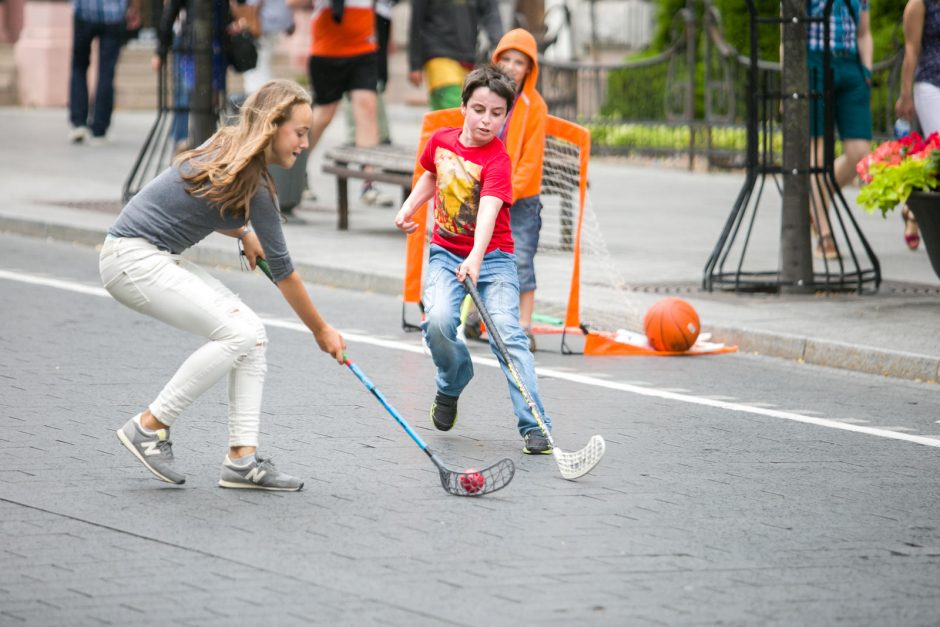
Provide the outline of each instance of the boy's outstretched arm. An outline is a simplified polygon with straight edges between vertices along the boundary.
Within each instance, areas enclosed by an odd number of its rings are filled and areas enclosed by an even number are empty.
[[[484,255],[491,239],[497,216],[503,205],[504,201],[494,196],[485,196],[480,198],[479,210],[477,215],[473,248],[465,260],[457,267],[457,278],[462,283],[469,274],[474,284],[478,281],[480,269]]]
[[[418,228],[418,224],[411,220],[416,211],[426,203],[431,197],[434,191],[436,180],[436,175],[428,171],[425,171],[413,188],[395,218],[395,226],[406,233],[412,233]]]

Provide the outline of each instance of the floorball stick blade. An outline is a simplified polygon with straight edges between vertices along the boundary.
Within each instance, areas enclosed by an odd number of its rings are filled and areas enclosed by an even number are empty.
[[[606,443],[600,435],[594,435],[585,447],[575,452],[566,452],[556,447],[553,452],[557,464],[562,477],[568,480],[574,480],[588,473],[601,461],[606,449]]]
[[[438,467],[442,486],[449,494],[460,496],[481,496],[505,488],[511,481],[515,472],[515,467],[511,459],[505,458],[496,463],[481,470],[474,470],[460,471],[449,468],[441,463]]]

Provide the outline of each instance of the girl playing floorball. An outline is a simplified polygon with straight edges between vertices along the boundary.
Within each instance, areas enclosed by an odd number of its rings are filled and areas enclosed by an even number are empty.
[[[262,321],[238,296],[200,267],[179,255],[214,231],[238,239],[250,266],[255,269],[258,259],[265,259],[283,296],[313,334],[319,348],[343,364],[344,339],[320,316],[292,263],[281,227],[274,185],[266,169],[271,163],[290,169],[300,153],[308,147],[308,133],[312,120],[311,99],[305,90],[290,80],[269,81],[244,102],[238,125],[221,128],[200,148],[182,153],[173,165],[153,180],[127,204],[108,233],[100,258],[100,274],[105,287],[118,302],[177,328],[205,337],[208,341],[185,361],[151,404],[116,431],[121,443],[161,481],[183,484],[186,477],[175,467],[169,428],[193,401],[227,375],[229,394],[229,446],[218,484],[223,487],[294,491],[302,489],[302,480],[277,470],[270,460],[257,455],[261,399],[266,370],[265,353],[267,340]]]

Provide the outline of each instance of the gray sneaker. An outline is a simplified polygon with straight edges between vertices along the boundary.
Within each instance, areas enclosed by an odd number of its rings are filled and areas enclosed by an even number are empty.
[[[172,445],[169,439],[169,428],[158,430],[151,434],[145,433],[134,417],[127,421],[123,427],[116,432],[118,438],[125,447],[149,470],[159,479],[168,483],[179,484],[185,483],[185,476],[177,472],[173,468],[174,456],[172,452]]]
[[[278,491],[300,491],[304,484],[300,479],[278,471],[270,459],[261,457],[256,454],[255,461],[244,467],[235,466],[227,456],[222,466],[218,486],[228,488],[256,489]]]

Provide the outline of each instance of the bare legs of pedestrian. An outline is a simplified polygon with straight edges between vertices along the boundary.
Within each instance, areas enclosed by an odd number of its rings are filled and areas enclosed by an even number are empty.
[[[838,254],[832,232],[828,209],[829,192],[821,175],[816,175],[812,181],[812,192],[810,215],[813,229],[818,237],[817,252],[828,259],[835,258]],[[843,188],[856,178],[856,166],[870,152],[871,146],[870,141],[865,139],[843,139],[843,154],[836,158],[833,164],[834,176],[839,189]],[[814,167],[824,163],[824,148],[822,138],[815,138],[813,142],[812,158]]]

